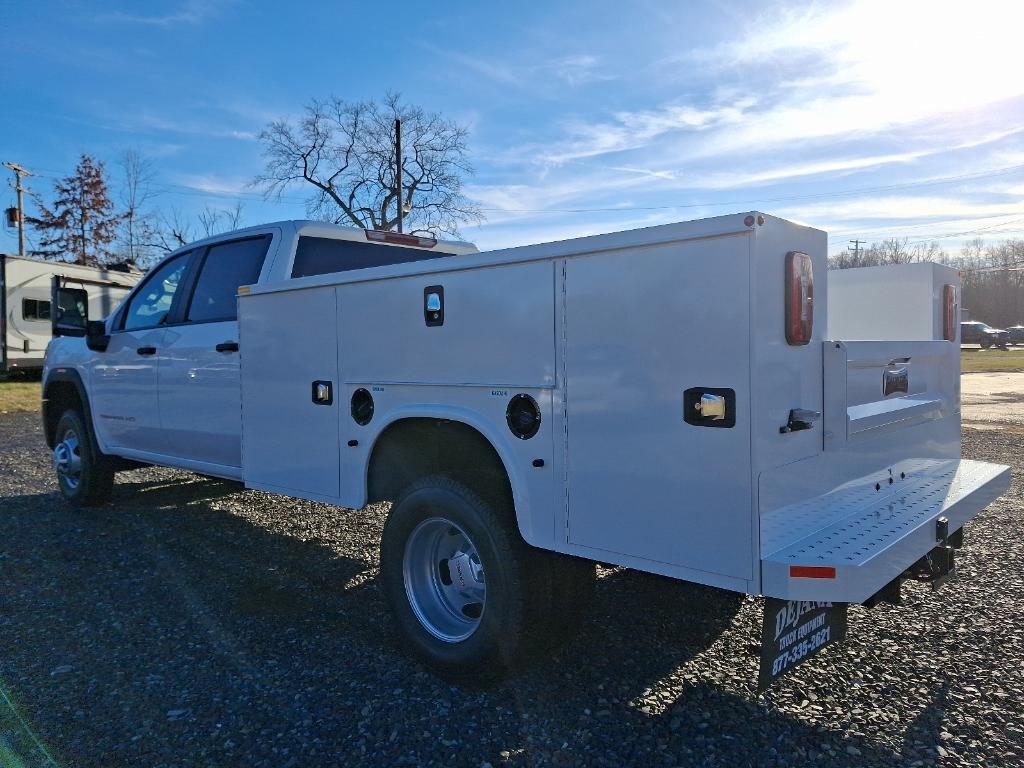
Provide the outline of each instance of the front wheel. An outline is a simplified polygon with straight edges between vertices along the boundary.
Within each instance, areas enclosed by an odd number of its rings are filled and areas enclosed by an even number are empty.
[[[385,525],[381,547],[381,582],[405,645],[436,671],[451,678],[495,678],[526,660],[547,636],[552,602],[550,561],[546,553],[528,546],[520,537],[510,510],[496,510],[464,485],[441,476],[426,478],[410,486],[395,503]]]
[[[96,449],[84,420],[78,411],[70,409],[62,414],[56,428],[56,441],[53,453],[54,465],[60,490],[65,499],[74,505],[91,506],[100,504],[107,499],[112,491],[114,472],[109,459]]]

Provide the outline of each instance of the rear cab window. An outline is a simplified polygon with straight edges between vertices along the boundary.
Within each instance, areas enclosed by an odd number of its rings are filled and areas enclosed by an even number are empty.
[[[366,268],[433,259],[452,255],[451,253],[429,250],[425,248],[398,246],[378,243],[310,236],[299,236],[291,277],[295,278],[348,271]]]
[[[268,234],[255,237],[210,245],[202,262],[185,319],[193,323],[232,321],[237,319],[237,303],[236,298],[239,287],[257,283],[269,246],[271,238]]]

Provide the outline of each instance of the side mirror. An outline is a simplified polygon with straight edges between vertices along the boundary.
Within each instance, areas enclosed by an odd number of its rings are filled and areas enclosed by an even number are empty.
[[[52,309],[51,314],[52,336],[87,336],[88,310],[88,293],[82,288],[69,288],[55,285],[52,291],[51,302]]]
[[[105,321],[87,321],[85,332],[87,347],[94,351],[106,351],[111,337],[106,332]]]

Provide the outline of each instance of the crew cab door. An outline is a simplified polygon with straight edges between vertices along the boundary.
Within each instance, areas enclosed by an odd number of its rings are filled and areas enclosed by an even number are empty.
[[[107,350],[95,353],[91,369],[89,392],[95,426],[101,441],[110,451],[131,450],[161,453],[162,439],[157,397],[158,387],[157,354],[164,344],[165,322],[180,299],[179,292],[185,281],[192,253],[183,253],[161,264],[141,283],[124,308],[113,320]]]
[[[257,282],[270,244],[270,234],[211,244],[197,254],[189,281],[189,294],[176,321],[168,325],[159,355],[159,406],[163,445],[160,452],[179,459],[234,468],[241,468],[241,406],[237,310],[237,292],[239,287]]]

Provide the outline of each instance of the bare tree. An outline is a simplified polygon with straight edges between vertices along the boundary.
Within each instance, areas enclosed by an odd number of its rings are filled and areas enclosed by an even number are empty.
[[[401,102],[400,94],[388,93],[383,102],[348,102],[338,97],[311,101],[297,126],[286,119],[271,122],[258,136],[264,147],[265,169],[253,182],[269,197],[277,197],[294,183],[311,185],[315,190],[307,202],[307,213],[316,218],[372,229],[391,230],[397,226],[398,204],[402,205],[409,231],[457,233],[459,225],[482,220],[480,209],[462,194],[463,178],[474,172],[467,158],[467,129],[434,113]],[[402,120],[403,152],[401,175],[403,194],[400,202],[393,126],[396,119]]]
[[[168,211],[162,212],[156,216],[156,221],[151,234],[151,238],[146,245],[165,253],[175,250],[187,244],[195,239],[192,233],[192,226],[187,217],[179,208],[173,207]]]
[[[156,176],[156,171],[151,161],[143,156],[134,147],[123,150],[119,160],[122,177],[120,199],[123,209],[119,237],[122,252],[127,259],[134,263],[141,264],[149,260],[152,255],[152,247],[145,243],[152,241],[156,224],[154,214],[146,209],[146,205],[156,196],[152,186]]]
[[[208,205],[197,215],[204,236],[208,237],[240,228],[243,210],[243,205],[239,200],[232,209],[216,209]]]
[[[914,260],[913,254],[908,247],[908,242],[907,238],[890,238],[878,244],[873,244],[869,250],[877,253],[877,259],[879,264],[898,264],[909,263]]]
[[[948,258],[937,242],[909,244],[907,238],[891,238],[879,243],[872,243],[869,247],[856,251],[847,250],[829,256],[829,268],[836,269],[910,263],[921,261],[943,262]]]

